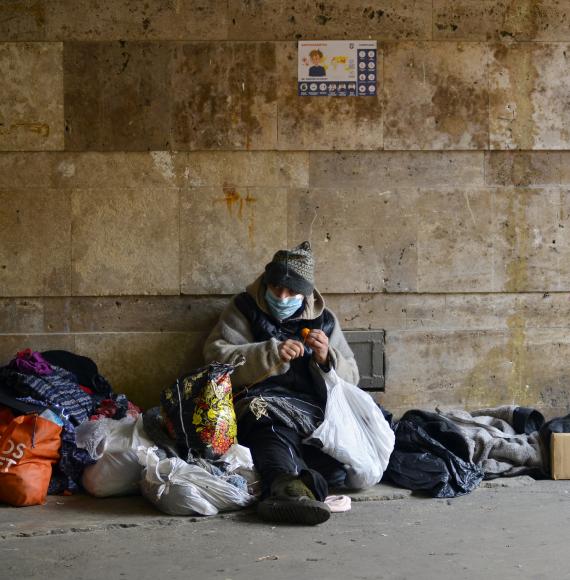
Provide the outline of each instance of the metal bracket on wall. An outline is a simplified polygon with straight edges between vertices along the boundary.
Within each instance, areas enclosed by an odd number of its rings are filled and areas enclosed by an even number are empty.
[[[355,356],[360,374],[360,380],[359,385],[363,390],[370,391],[385,391],[385,359],[384,355],[385,335],[385,330],[362,330],[360,331],[344,331],[347,340]]]

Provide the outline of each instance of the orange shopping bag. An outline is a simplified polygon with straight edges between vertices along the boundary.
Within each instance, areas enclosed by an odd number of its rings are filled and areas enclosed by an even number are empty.
[[[22,415],[15,417],[8,407],[0,407],[0,501],[15,506],[23,506],[41,504],[45,502],[52,471],[52,466],[59,458],[61,426],[36,414]]]

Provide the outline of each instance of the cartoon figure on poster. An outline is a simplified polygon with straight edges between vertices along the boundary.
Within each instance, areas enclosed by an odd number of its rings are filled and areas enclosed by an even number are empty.
[[[324,61],[324,56],[321,50],[315,49],[309,52],[310,65],[309,72],[309,77],[322,77],[326,76],[326,69],[323,65]],[[309,64],[307,59],[305,59],[306,64]]]
[[[349,64],[349,57],[346,55],[336,55],[330,58],[330,65],[326,63],[327,59],[321,49],[314,49],[309,52],[308,57],[306,55],[303,59],[303,63],[308,69],[308,77],[325,77],[330,66],[336,73],[341,66],[344,72],[350,72],[352,67]]]

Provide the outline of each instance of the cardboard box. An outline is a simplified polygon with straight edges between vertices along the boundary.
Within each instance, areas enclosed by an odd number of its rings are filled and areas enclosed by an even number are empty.
[[[570,480],[570,433],[552,433],[551,438],[551,475],[554,480]]]

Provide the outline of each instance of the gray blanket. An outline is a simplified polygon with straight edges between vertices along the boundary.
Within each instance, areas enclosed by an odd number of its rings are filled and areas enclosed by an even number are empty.
[[[537,470],[543,470],[543,452],[541,448],[538,432],[527,434],[517,434],[512,425],[513,412],[516,407],[503,406],[492,409],[484,409],[470,413],[463,410],[451,410],[443,411],[436,409],[440,415],[450,420],[460,429],[468,444],[470,452],[470,460],[482,468],[486,479],[491,479],[495,477],[520,475]]]

